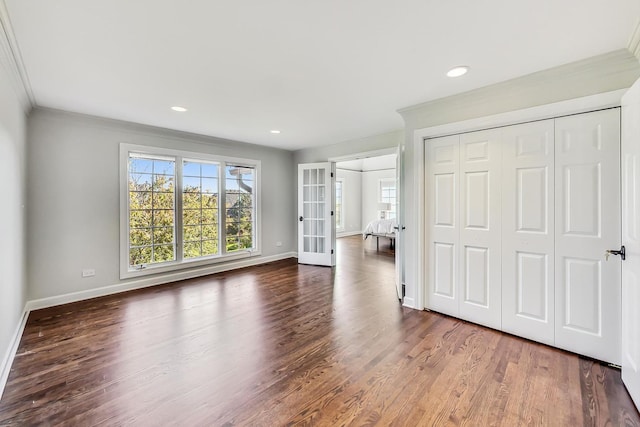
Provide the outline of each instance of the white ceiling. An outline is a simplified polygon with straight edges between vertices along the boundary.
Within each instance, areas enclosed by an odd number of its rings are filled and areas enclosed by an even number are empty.
[[[290,149],[331,144],[400,129],[403,125],[398,109],[626,47],[640,13],[639,0],[337,0],[134,0],[4,0],[37,105]],[[443,75],[450,67],[461,64],[471,65],[471,73],[455,80]],[[189,108],[185,114],[168,109],[175,104]],[[271,135],[270,129],[281,129],[281,135]]]

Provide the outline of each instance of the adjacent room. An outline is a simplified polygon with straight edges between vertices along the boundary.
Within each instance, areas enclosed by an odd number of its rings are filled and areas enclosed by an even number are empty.
[[[397,217],[397,171],[395,154],[366,157],[336,162],[335,205],[336,236],[340,238],[355,235],[362,236],[364,240],[375,244],[376,251],[382,249],[388,252],[394,252],[396,228],[398,224]],[[373,244],[365,244],[364,247],[371,248]],[[379,240],[382,239],[382,247]]]
[[[325,425],[500,425],[509,426],[640,425],[640,196],[640,3],[636,0],[351,1],[201,2],[98,0],[0,0],[0,178],[4,184],[0,227],[0,425]]]

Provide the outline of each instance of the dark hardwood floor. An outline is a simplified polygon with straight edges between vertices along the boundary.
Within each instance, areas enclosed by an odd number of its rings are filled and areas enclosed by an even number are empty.
[[[31,313],[0,406],[0,425],[196,425],[219,426],[244,425],[270,426],[291,425],[449,425],[640,426],[640,417],[622,384],[619,371],[575,355],[435,313],[416,311],[400,307],[395,293],[393,255],[383,243],[378,253],[374,242],[357,236],[338,240],[338,265],[335,269],[295,264],[290,260],[42,310]]]

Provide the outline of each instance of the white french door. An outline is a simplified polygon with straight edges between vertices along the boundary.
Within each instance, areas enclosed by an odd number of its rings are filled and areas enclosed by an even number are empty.
[[[622,99],[622,162],[623,176],[622,207],[623,241],[626,251],[626,259],[623,264],[622,273],[622,363],[622,379],[637,407],[640,408],[640,258],[640,80],[632,86]]]
[[[620,178],[620,113],[618,108],[555,119],[555,208],[556,212],[555,255],[555,346],[615,364],[620,364],[620,349],[621,259],[617,256],[605,257],[606,250],[621,248]]]
[[[312,164],[299,164],[298,169],[298,259],[299,263],[329,266],[335,265],[335,254],[332,246],[335,235],[335,223],[333,216],[335,200],[334,187],[333,183],[335,179],[334,163],[314,163]]]

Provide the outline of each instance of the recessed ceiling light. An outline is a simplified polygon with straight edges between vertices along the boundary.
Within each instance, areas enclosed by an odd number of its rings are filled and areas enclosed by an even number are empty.
[[[275,134],[279,134],[282,132],[279,130],[274,130],[276,129],[272,130],[271,129],[270,133]]]
[[[467,73],[470,67],[466,66],[457,66],[448,71],[446,75],[449,77],[458,77],[463,75]]]
[[[186,112],[187,110],[187,108],[179,106],[175,106],[171,107],[172,110],[178,112]]]

